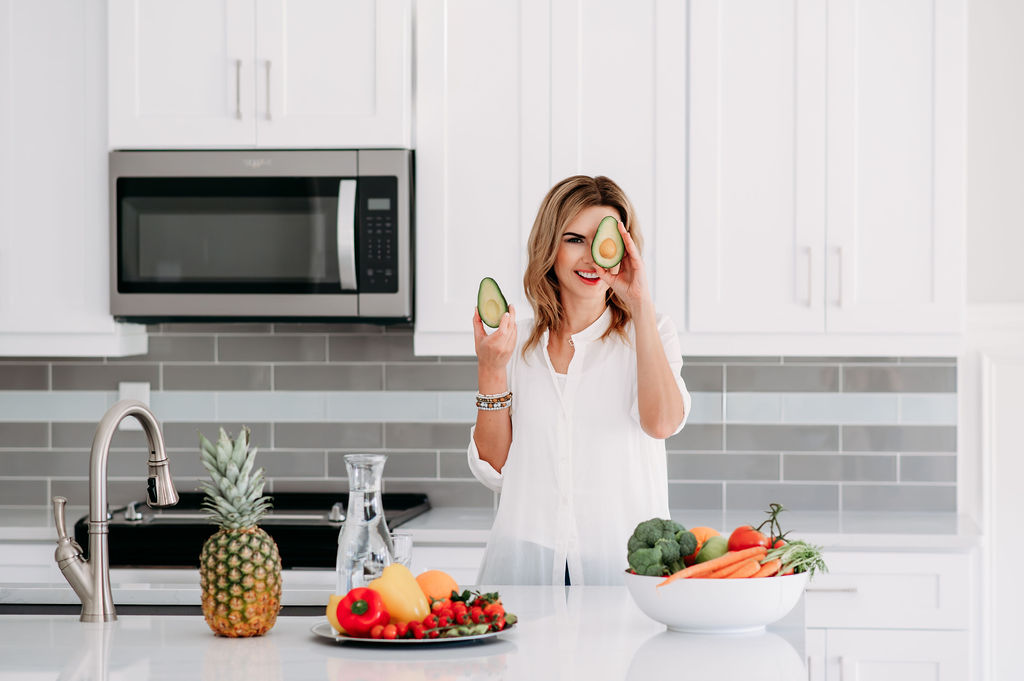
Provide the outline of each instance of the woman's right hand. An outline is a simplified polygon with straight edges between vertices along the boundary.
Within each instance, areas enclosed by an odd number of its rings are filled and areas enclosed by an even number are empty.
[[[475,351],[478,359],[478,366],[481,373],[503,373],[515,349],[517,340],[517,332],[515,312],[514,306],[510,305],[508,311],[503,315],[498,327],[493,333],[487,335],[478,312],[475,307],[473,321]]]

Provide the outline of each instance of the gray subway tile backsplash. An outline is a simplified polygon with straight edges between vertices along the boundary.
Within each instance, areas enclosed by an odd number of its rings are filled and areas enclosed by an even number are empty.
[[[904,482],[917,482],[950,483],[957,482],[957,460],[955,455],[922,455],[904,454],[899,456],[899,481]]]
[[[437,357],[417,357],[413,351],[413,337],[411,332],[405,333],[397,333],[376,335],[365,334],[335,335],[328,336],[328,359],[333,362],[374,361],[420,361],[437,362]]]
[[[669,453],[667,458],[668,476],[669,480],[752,480],[775,481],[780,480],[780,456],[776,454],[747,454],[724,452],[716,453]]]
[[[52,493],[86,502],[89,452],[99,413],[117,398],[118,382],[149,381],[179,490],[194,490],[207,475],[198,456],[198,431],[214,440],[221,424],[234,436],[243,424],[251,426],[270,491],[346,491],[345,452],[386,452],[385,490],[427,492],[433,505],[493,507],[498,497],[474,480],[465,459],[474,410],[450,408],[471,398],[477,383],[474,357],[416,357],[409,325],[225,323],[152,325],[147,355],[127,358],[41,358],[0,360],[0,505],[46,506]],[[774,501],[796,510],[956,511],[956,358],[854,357],[686,357],[682,374],[695,398],[687,428],[667,440],[670,507],[761,511]],[[143,498],[147,441],[141,430],[116,431],[108,464],[112,505]],[[66,408],[82,402],[90,408]]]
[[[709,365],[691,364],[685,360],[681,373],[689,392],[722,392],[724,384],[725,370],[724,365]]]
[[[666,440],[666,451],[720,451],[724,449],[724,424],[691,424],[684,427],[682,431]]]
[[[792,511],[838,511],[839,484],[762,483],[726,482],[726,506],[730,509],[760,511],[768,508],[770,503],[780,503],[786,508]]]
[[[891,393],[956,392],[956,368],[944,366],[895,366],[883,367],[861,366],[843,367],[842,384],[844,392],[886,392]]]
[[[327,345],[325,337],[321,335],[245,335],[241,336],[222,336],[217,339],[217,360],[223,362],[325,362],[327,358]]]
[[[456,364],[403,364],[387,364],[385,371],[385,389],[398,391],[419,390],[476,390],[478,379],[476,363]]]
[[[272,369],[271,365],[252,364],[248,365],[218,364],[202,364],[184,365],[168,364],[163,366],[163,390],[203,390],[216,391],[239,390],[270,390],[272,386]]]
[[[837,481],[897,481],[897,457],[886,455],[825,454],[783,454],[783,479],[790,481],[816,481],[820,480]]]
[[[725,388],[731,392],[836,392],[839,388],[839,367],[833,365],[817,366],[780,366],[734,365],[726,367]]]
[[[211,335],[155,335],[149,337],[148,350],[145,355],[120,358],[111,358],[110,361],[116,363],[139,362],[212,362],[216,360],[216,338]]]
[[[273,381],[275,390],[300,390],[335,391],[351,390],[362,391],[383,389],[383,364],[278,364],[273,367]]]
[[[695,483],[670,482],[668,491],[669,507],[673,509],[711,509],[722,510],[724,501],[723,483],[719,482]]]
[[[278,423],[275,427],[273,447],[301,449],[337,449],[343,447],[347,449],[380,449],[384,446],[382,425],[370,423]]]
[[[951,511],[956,509],[956,486],[920,485],[864,485],[844,484],[842,494],[842,506],[840,510],[847,511]]]
[[[49,386],[49,367],[45,364],[0,364],[0,390],[46,390]]]
[[[49,447],[49,425],[45,423],[15,423],[0,422],[0,448],[21,447]],[[0,460],[0,475],[2,475],[2,460]]]
[[[52,364],[52,390],[118,390],[118,382],[149,382],[154,389],[160,386],[160,366],[156,364],[141,364],[112,363],[108,364]]]
[[[890,426],[873,425],[869,426],[845,425],[842,427],[842,451],[933,452],[956,452],[956,426]]]
[[[46,479],[23,480],[19,479],[0,479],[0,506],[41,506],[50,498]],[[81,504],[87,504],[87,498],[82,498]]]
[[[726,445],[729,451],[838,451],[839,426],[826,425],[758,425],[730,424],[725,427]]]

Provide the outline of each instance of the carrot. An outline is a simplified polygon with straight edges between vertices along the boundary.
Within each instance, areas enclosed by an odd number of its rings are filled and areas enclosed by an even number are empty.
[[[751,559],[746,559],[726,566],[722,568],[704,576],[706,578],[726,578],[730,576],[744,565],[747,560],[753,560]]]
[[[745,578],[751,577],[754,575],[760,570],[760,565],[757,559],[752,558],[741,561],[739,568],[727,576],[726,579]]]
[[[673,574],[656,586],[661,587],[678,579],[705,576],[724,567],[741,561],[747,558],[755,557],[759,560],[764,557],[767,551],[764,547],[758,546],[736,551],[729,552],[717,558],[685,568]]]
[[[793,566],[790,566],[785,570],[779,573],[779,577],[780,576],[790,575],[794,573]]]
[[[779,569],[781,565],[781,559],[773,559],[765,562],[764,564],[760,565],[759,571],[752,576],[756,578],[763,577],[769,577],[775,574]]]

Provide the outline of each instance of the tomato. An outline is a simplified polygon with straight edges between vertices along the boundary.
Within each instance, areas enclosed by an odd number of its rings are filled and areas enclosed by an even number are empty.
[[[780,548],[786,544],[785,540],[781,538],[772,538],[770,547],[773,549]]]
[[[728,551],[738,551],[757,546],[769,547],[770,541],[764,534],[748,525],[744,525],[736,528],[729,537],[728,546]]]

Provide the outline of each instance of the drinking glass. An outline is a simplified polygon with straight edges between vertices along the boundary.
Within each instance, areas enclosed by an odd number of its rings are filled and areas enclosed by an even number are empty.
[[[391,536],[393,548],[393,561],[401,564],[408,568],[411,567],[411,562],[413,543],[411,534],[407,532],[392,532]]]

